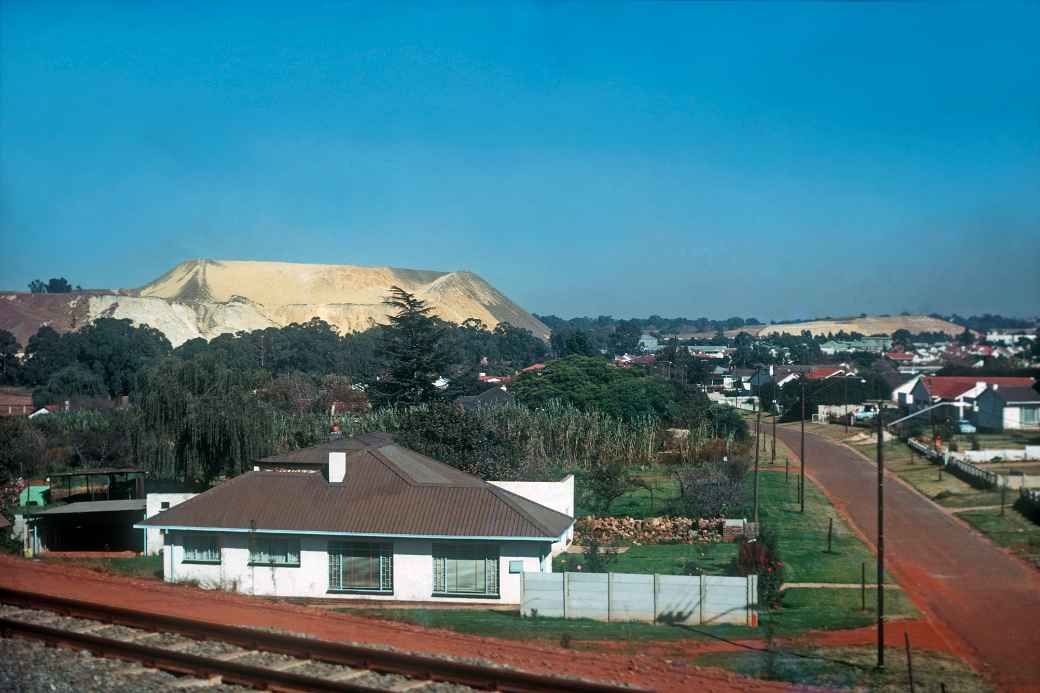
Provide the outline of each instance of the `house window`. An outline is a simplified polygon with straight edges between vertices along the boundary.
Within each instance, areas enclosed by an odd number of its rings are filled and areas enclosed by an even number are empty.
[[[1035,426],[1040,424],[1040,408],[1036,407],[1030,407],[1026,406],[1021,408],[1021,422],[1023,426]]]
[[[184,562],[220,564],[221,556],[217,535],[205,534],[185,533],[184,538]]]
[[[444,596],[499,596],[499,554],[497,546],[482,544],[434,544],[433,549],[434,575],[434,594]]]
[[[250,544],[250,565],[262,565],[296,567],[300,566],[300,550],[299,539],[290,537],[252,536]]]
[[[365,542],[336,542],[329,545],[329,591],[356,591],[393,593],[393,545]]]

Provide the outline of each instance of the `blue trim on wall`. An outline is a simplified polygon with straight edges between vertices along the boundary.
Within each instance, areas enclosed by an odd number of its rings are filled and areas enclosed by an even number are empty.
[[[561,540],[566,533],[556,538],[541,536],[534,537],[516,536],[474,536],[398,534],[301,530],[255,529],[241,528],[204,527],[168,525],[143,525],[135,524],[134,527],[143,529],[152,528],[181,531],[220,532],[299,535],[361,537],[407,539],[468,540],[520,541],[552,542]]]

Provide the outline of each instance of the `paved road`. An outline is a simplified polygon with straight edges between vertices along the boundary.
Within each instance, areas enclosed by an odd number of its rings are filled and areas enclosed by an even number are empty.
[[[885,531],[886,569],[953,640],[953,648],[975,658],[984,667],[984,673],[1005,690],[1040,691],[1040,572],[1008,554],[939,509],[933,503],[888,475],[885,486]],[[806,470],[873,545],[876,539],[876,466],[857,453],[824,437],[806,433]],[[798,430],[778,430],[778,435],[796,455],[799,448]]]

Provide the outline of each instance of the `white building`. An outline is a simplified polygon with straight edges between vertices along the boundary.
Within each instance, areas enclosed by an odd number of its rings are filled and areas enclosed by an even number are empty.
[[[164,577],[169,582],[192,581],[204,586],[260,595],[302,597],[338,597],[414,601],[479,601],[483,603],[520,603],[523,572],[552,572],[551,557],[566,548],[573,536],[574,477],[557,482],[501,482],[489,483],[400,446],[386,433],[370,433],[263,460],[255,469],[144,520],[137,528],[162,530]]]

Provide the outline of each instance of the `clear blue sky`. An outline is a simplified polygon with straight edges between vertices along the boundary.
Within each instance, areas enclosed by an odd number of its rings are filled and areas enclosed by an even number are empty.
[[[53,3],[35,0],[0,4],[0,288],[23,289],[30,279],[61,275],[87,287],[139,287],[183,259],[197,257],[345,263],[476,271],[531,311],[580,314],[786,317],[903,310],[1040,314],[1040,4],[970,3],[499,3],[227,3]]]

